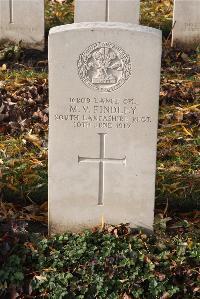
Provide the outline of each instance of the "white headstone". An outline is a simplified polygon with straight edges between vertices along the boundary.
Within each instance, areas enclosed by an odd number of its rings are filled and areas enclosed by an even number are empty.
[[[177,46],[185,48],[195,48],[200,45],[200,0],[175,0],[174,3],[173,25],[172,38],[172,44],[173,46]]]
[[[139,23],[140,4],[140,0],[75,0],[75,8],[74,19],[76,23],[81,22],[102,22],[100,21],[109,22],[123,22],[137,24]]]
[[[44,47],[44,0],[0,0],[0,41],[5,40],[9,40],[15,42],[22,42],[23,46],[42,50]]]
[[[95,226],[101,223],[102,219],[107,223],[117,224],[126,223],[152,230],[154,215],[154,201],[158,112],[161,52],[161,34],[159,30],[141,26],[118,23],[82,23],[51,28],[49,39],[49,80],[50,102],[49,167],[49,226],[50,232],[76,231]]]

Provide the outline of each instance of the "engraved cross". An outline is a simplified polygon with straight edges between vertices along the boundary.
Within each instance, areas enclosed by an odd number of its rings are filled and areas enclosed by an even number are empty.
[[[14,23],[13,12],[13,0],[9,0],[9,4],[10,16],[10,24],[13,24]]]
[[[83,163],[81,162],[90,163],[98,163],[99,165],[99,182],[98,201],[98,205],[103,205],[104,189],[104,164],[121,164],[126,165],[126,156],[123,158],[106,158],[105,155],[105,138],[107,134],[105,133],[98,133],[98,134],[100,137],[100,153],[98,158],[82,157],[78,156],[78,163]]]

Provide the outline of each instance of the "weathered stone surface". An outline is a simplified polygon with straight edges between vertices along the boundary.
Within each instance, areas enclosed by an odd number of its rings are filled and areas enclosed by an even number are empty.
[[[128,23],[139,24],[140,8],[140,0],[109,0],[109,21],[114,22],[126,22]]]
[[[97,22],[106,21],[106,11],[107,5],[106,0],[92,0],[94,1],[88,0],[75,0],[74,23],[75,21],[76,23],[83,22]]]
[[[75,12],[74,17],[76,23],[81,22],[96,22],[100,21],[111,22],[123,22],[137,24],[139,23],[140,5],[140,0],[75,0]]]
[[[141,26],[115,23],[82,23],[51,28],[49,39],[49,82],[50,104],[49,167],[49,224],[50,232],[77,231],[100,224],[103,218],[106,223],[118,224],[123,223],[129,223],[133,226],[139,226],[152,230],[154,214],[154,202],[157,130],[160,74],[161,46],[161,34],[159,30]]]
[[[44,47],[44,0],[27,0],[29,1],[21,0],[0,0],[0,41],[5,40],[9,40],[14,42],[18,42],[22,41],[23,46],[42,50]]]
[[[173,25],[172,38],[172,45],[190,49],[195,48],[199,45],[200,45],[200,0],[175,0],[174,3]]]

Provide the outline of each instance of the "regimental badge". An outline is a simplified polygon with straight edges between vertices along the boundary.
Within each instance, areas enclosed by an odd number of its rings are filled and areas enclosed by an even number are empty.
[[[101,92],[110,92],[115,90],[122,86],[128,79],[131,74],[131,67],[130,56],[120,47],[110,42],[98,42],[91,45],[81,54],[79,56],[77,64],[79,77],[88,87]]]

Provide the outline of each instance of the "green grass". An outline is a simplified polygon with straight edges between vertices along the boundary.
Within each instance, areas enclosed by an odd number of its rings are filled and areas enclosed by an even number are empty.
[[[35,79],[47,79],[48,75],[47,72],[36,71],[32,69],[27,69],[29,70],[19,70],[21,71],[13,70],[9,70],[5,71],[0,74],[0,79],[3,80],[9,80],[9,81],[13,80],[17,81],[21,81],[24,79],[31,79],[32,82]]]

